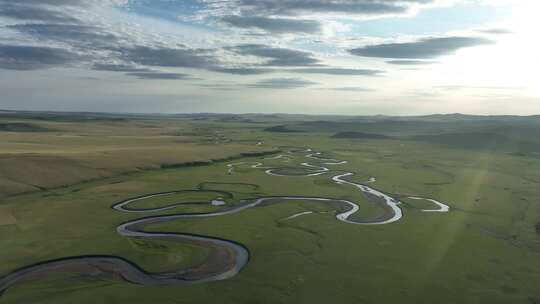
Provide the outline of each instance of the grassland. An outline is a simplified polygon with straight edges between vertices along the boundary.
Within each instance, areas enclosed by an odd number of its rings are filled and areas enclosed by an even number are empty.
[[[202,123],[194,124],[191,120],[154,119],[150,118],[130,120],[87,120],[59,121],[46,116],[38,120],[24,117],[8,117],[0,118],[0,125],[16,126],[21,125],[34,127],[23,128],[0,129],[0,197],[69,185],[84,181],[93,180],[144,170],[157,169],[163,166],[177,166],[188,163],[200,163],[240,156],[240,153],[265,151],[265,147],[256,147],[256,141],[240,141],[227,138],[220,133],[222,129],[214,124]]]
[[[115,234],[115,226],[141,215],[115,212],[109,206],[119,201],[147,193],[193,189],[229,191],[236,201],[262,196],[298,195],[331,197],[358,201],[361,205],[361,216],[376,216],[380,209],[352,188],[338,186],[325,175],[309,177],[274,177],[256,169],[241,168],[227,175],[227,162],[216,162],[201,166],[160,169],[161,165],[229,157],[251,151],[269,151],[286,146],[303,146],[326,152],[326,156],[349,161],[332,169],[356,172],[353,181],[364,182],[373,176],[377,179],[373,186],[403,200],[404,218],[395,224],[381,226],[350,226],[335,220],[332,207],[312,202],[297,202],[257,207],[238,214],[211,219],[173,222],[149,227],[156,231],[178,231],[213,236],[237,241],[250,248],[251,260],[242,273],[231,280],[189,286],[149,287],[127,284],[106,276],[63,275],[23,284],[7,291],[0,303],[259,303],[536,303],[540,301],[540,237],[535,228],[540,220],[540,160],[532,144],[525,151],[503,144],[489,150],[482,147],[450,145],[414,140],[414,136],[425,135],[433,118],[424,118],[403,132],[380,132],[393,138],[370,139],[331,138],[336,132],[354,131],[372,133],[378,130],[338,118],[323,128],[319,118],[277,117],[247,117],[242,118],[210,117],[135,118],[116,120],[65,121],[61,119],[47,120],[24,117],[16,120],[55,131],[41,132],[0,132],[2,158],[10,159],[0,163],[2,198],[0,202],[0,273],[4,274],[24,265],[67,256],[98,254],[122,256],[150,271],[163,271],[200,263],[207,254],[203,248],[168,242],[131,240]],[[452,206],[449,214],[424,214],[426,202],[405,199],[412,195],[435,198]],[[217,210],[215,206],[181,206],[165,213]],[[460,133],[454,125],[471,125],[468,119],[453,123],[445,121],[443,132]],[[302,132],[269,132],[264,130],[277,125],[293,129],[302,127]],[[173,200],[210,199],[213,195],[181,196]],[[158,206],[171,200],[147,201],[137,207]],[[491,129],[491,123],[477,124],[472,131]],[[288,216],[305,211],[315,213],[284,221]],[[535,128],[534,122],[526,122],[526,128]],[[265,161],[256,157],[245,161]],[[534,137],[519,140],[534,142]],[[14,122],[12,117],[3,120]]]

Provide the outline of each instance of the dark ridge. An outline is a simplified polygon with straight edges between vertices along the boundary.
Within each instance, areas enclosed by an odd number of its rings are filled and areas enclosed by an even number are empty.
[[[211,160],[207,161],[195,161],[179,163],[163,164],[162,163],[160,167],[163,169],[176,168],[186,167],[205,166],[210,165],[214,162]]]
[[[0,123],[0,131],[11,132],[46,132],[51,130],[32,124],[24,123]]]
[[[215,163],[230,161],[248,157],[258,157],[276,154],[281,152],[281,150],[271,150],[273,151],[249,152],[244,152],[237,155],[232,156],[224,158],[213,159],[204,161],[195,161],[178,163],[164,164],[159,165],[162,169],[179,168],[185,167],[206,166],[211,165]]]
[[[530,141],[530,138],[521,138],[509,134],[509,136],[500,134],[493,132],[473,132],[469,133],[446,133],[435,135],[420,135],[411,137],[410,139],[440,145],[468,149],[491,149],[513,151],[517,151],[523,153],[533,151],[540,151],[540,143]]]
[[[467,133],[447,133],[432,135],[422,135],[414,136],[413,139],[418,140],[424,141],[446,143],[450,142],[455,143],[461,143],[465,145],[470,144],[476,144],[480,141],[482,143],[489,143],[504,142],[509,141],[509,138],[503,135],[498,134],[490,132],[483,132]]]
[[[302,131],[289,129],[287,126],[283,125],[278,125],[280,126],[275,126],[264,129],[264,131],[270,132],[285,133],[299,133],[304,131]]]
[[[349,131],[351,132],[340,132],[333,135],[332,138],[357,139],[390,139],[391,137],[385,135],[369,133],[357,132]]]
[[[282,152],[280,151],[282,150],[275,150],[273,151],[252,152],[244,152],[240,154],[243,157],[257,157],[271,155]]]
[[[248,123],[258,123],[252,119],[247,118],[239,115],[234,115],[232,116],[227,116],[215,119],[220,122],[229,122]]]
[[[260,186],[256,184],[245,183],[239,182],[202,182],[196,187],[200,190],[213,190],[215,189],[209,188],[209,186],[214,185],[227,185],[246,186],[252,188],[252,190],[257,190],[261,187]],[[239,191],[234,191],[237,192]]]
[[[536,231],[539,235],[540,233],[540,222],[536,225],[535,229],[536,227]]]

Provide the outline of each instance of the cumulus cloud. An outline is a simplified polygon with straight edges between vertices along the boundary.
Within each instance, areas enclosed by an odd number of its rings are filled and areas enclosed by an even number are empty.
[[[4,69],[8,66],[7,62],[12,62],[11,68],[24,69],[34,69],[71,64],[81,67],[90,67],[94,70],[129,73],[154,73],[154,76],[134,75],[143,79],[153,79],[159,71],[152,68],[159,67],[193,68],[234,75],[259,75],[277,72],[304,74],[312,74],[374,76],[383,72],[375,70],[328,67],[311,52],[296,49],[259,44],[242,44],[228,47],[208,49],[194,48],[179,45],[175,47],[166,46],[158,41],[153,41],[127,38],[124,31],[117,32],[106,24],[74,18],[69,13],[101,5],[124,4],[126,0],[27,0],[20,2],[0,0],[1,15],[21,20],[4,28],[21,33],[25,39],[31,38],[33,44],[37,43],[45,45],[41,51],[49,50],[51,54],[45,54],[42,61],[39,57],[29,59],[28,54],[22,53],[19,61],[11,59],[16,55],[10,50],[9,57],[3,53]],[[293,17],[242,16],[230,14],[220,20],[232,26],[257,29],[273,33],[295,32],[300,33],[313,33],[320,32],[321,26],[318,21],[300,19]],[[261,5],[266,6],[270,4],[263,1]],[[56,48],[45,47],[54,45]]]
[[[481,33],[495,35],[500,35],[511,34],[514,32],[510,30],[502,28],[491,28],[487,29],[484,29],[476,30]]]
[[[132,62],[149,66],[174,67],[197,68],[209,68],[217,65],[217,58],[212,54],[212,50],[204,49],[178,48],[163,48],[143,46],[132,47],[117,49],[121,54],[121,58],[128,62]]]
[[[22,1],[0,0],[0,17],[6,17],[17,21],[3,27],[9,30],[20,33],[22,39],[32,45],[20,45],[20,42],[9,45],[0,45],[0,68],[22,70],[31,70],[47,68],[58,66],[90,66],[94,70],[130,73],[134,76],[143,79],[185,79],[188,75],[176,73],[162,73],[144,66],[183,67],[206,68],[214,65],[215,58],[206,54],[204,50],[185,48],[177,49],[139,45],[137,41],[121,36],[126,32],[113,32],[111,26],[90,20],[81,20],[71,16],[73,12],[82,12],[98,7],[123,4],[126,0],[26,0]],[[110,61],[116,61],[116,64],[103,64]]]
[[[202,88],[207,89],[222,91],[231,91],[239,89],[241,89],[242,88],[238,86],[233,84],[211,83],[209,84],[203,83],[199,83],[201,84],[197,84],[197,86]]]
[[[359,87],[337,87],[333,88],[328,89],[330,90],[347,92],[372,92],[376,90],[374,90],[369,88]]]
[[[0,0],[0,16],[19,20],[4,27],[20,34],[30,44],[40,44],[44,46],[3,45],[0,57],[2,68],[29,70],[55,66],[76,65],[80,67],[89,67],[94,70],[126,73],[141,79],[154,79],[171,77],[185,79],[184,74],[161,73],[157,67],[202,69],[209,71],[234,75],[260,75],[274,73],[333,75],[338,76],[379,76],[385,73],[381,70],[328,66],[314,53],[309,51],[259,43],[248,43],[224,47],[196,48],[178,44],[166,44],[160,37],[150,38],[140,35],[129,36],[130,30],[114,28],[106,22],[95,22],[100,19],[84,19],[84,15],[76,14],[81,20],[72,16],[72,12],[82,12],[97,6],[126,4],[127,0],[26,0],[22,1]],[[233,27],[258,30],[274,34],[290,33],[313,34],[322,32],[320,19],[305,17],[312,14],[325,14],[340,13],[366,15],[404,12],[415,5],[430,4],[433,0],[285,0],[281,1],[259,0],[192,1],[195,12],[202,7],[210,7],[222,13],[217,20]],[[367,46],[350,50],[355,55],[370,57],[395,58],[387,63],[396,65],[411,65],[432,63],[416,59],[427,59],[451,53],[460,48],[490,43],[486,38],[456,37],[439,38],[427,38],[408,43],[392,43]],[[280,81],[283,86],[307,85],[299,78],[274,78],[254,85],[268,86]]]
[[[93,70],[101,71],[120,72],[125,72],[126,75],[136,77],[140,79],[157,80],[178,80],[195,79],[188,74],[182,73],[161,72],[156,70],[151,69],[134,65],[122,64],[97,63],[92,66]]]
[[[75,23],[80,21],[78,19],[69,15],[64,12],[47,7],[43,6],[33,6],[25,5],[20,3],[16,3],[0,2],[0,17],[7,17],[13,19],[35,21],[50,22],[54,22]]]
[[[132,65],[122,64],[113,64],[95,63],[92,68],[93,70],[102,71],[124,72],[152,72],[153,70],[148,68],[140,67]]]
[[[381,70],[365,69],[339,68],[331,67],[322,67],[320,68],[310,68],[292,69],[287,71],[290,72],[308,74],[317,74],[336,75],[359,76],[376,76],[385,72]]]
[[[274,78],[268,79],[261,80],[253,84],[246,85],[250,88],[269,89],[293,89],[306,87],[318,84],[318,83],[298,78]]]
[[[445,55],[451,54],[460,49],[470,47],[492,44],[495,42],[486,38],[476,37],[447,37],[425,38],[414,42],[400,43],[392,43],[371,45],[349,50],[350,53],[354,55],[368,57],[391,58],[418,59],[427,59],[434,58]]]
[[[403,14],[408,12],[413,6],[421,4],[430,4],[435,2],[435,0],[380,0],[378,1],[372,0],[283,0],[279,1],[271,0],[236,0],[236,5],[245,13],[254,13],[263,11],[268,15],[280,15],[284,16],[289,15],[329,14],[364,15],[376,15]]]
[[[57,5],[61,5],[78,6],[83,5],[87,3],[92,1],[78,0],[22,0],[18,2],[20,3],[18,4],[30,5],[49,5],[53,6]],[[0,0],[0,4],[13,4],[14,2],[15,1],[9,0]]]
[[[418,65],[425,65],[436,64],[437,62],[438,61],[422,60],[388,60],[390,61],[386,61],[386,63],[394,65],[403,65],[407,66]]]
[[[130,0],[18,0],[17,3],[23,5],[33,5],[50,6],[52,7],[57,6],[80,7],[87,7],[92,5],[96,5],[100,4],[105,5],[120,5],[125,4]],[[16,3],[16,1],[10,0],[0,0],[0,4],[11,4]]]
[[[104,6],[119,5],[127,3],[128,0],[0,0],[0,17],[7,17],[12,19],[32,21],[52,22],[61,23],[77,23],[81,21],[72,15],[74,9],[88,9],[89,7],[99,5]]]
[[[216,67],[211,69],[211,71],[230,74],[237,75],[258,75],[270,73],[274,72],[276,70],[264,68],[241,67],[227,68],[229,67]]]
[[[275,47],[259,44],[246,44],[228,48],[228,49],[238,54],[253,56],[265,59],[267,61],[260,65],[269,66],[293,67],[296,66],[320,66],[320,61],[309,52],[284,48]]]
[[[73,53],[63,49],[57,48],[30,46],[6,45],[0,45],[0,68],[4,69],[19,70],[33,70],[66,65],[74,62],[80,59],[79,55]]]
[[[237,16],[233,15],[222,18],[222,21],[227,24],[235,27],[249,29],[257,29],[276,34],[291,33],[298,33],[313,34],[321,31],[321,25],[318,21],[310,20],[303,20],[287,18],[272,18],[260,16]]]
[[[274,68],[261,68],[245,67],[227,68],[218,67],[216,68],[212,68],[211,71],[237,75],[259,75],[279,72],[282,73],[309,74],[334,75],[337,76],[379,76],[385,72],[381,70],[365,69],[342,68],[336,67],[319,67],[297,68],[280,69]]]
[[[182,73],[174,73],[154,72],[134,72],[130,73],[127,73],[127,75],[136,77],[140,79],[159,80],[178,80],[195,79],[190,76],[190,75]]]
[[[31,23],[29,24],[21,24],[6,26],[9,28],[34,37],[41,40],[51,40],[59,42],[70,43],[77,45],[82,45],[89,46],[93,48],[114,45],[119,38],[115,35],[107,32],[102,28],[95,26],[76,24],[53,24]]]

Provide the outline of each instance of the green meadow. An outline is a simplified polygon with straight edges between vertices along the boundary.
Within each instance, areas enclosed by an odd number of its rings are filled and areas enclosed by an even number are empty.
[[[208,201],[219,198],[227,202],[226,207],[207,204],[183,204],[157,214],[214,211],[264,196],[310,196],[352,200],[360,204],[359,218],[369,219],[381,214],[380,202],[374,201],[352,186],[335,184],[330,178],[337,172],[354,172],[349,180],[368,185],[401,200],[404,217],[396,223],[370,226],[346,224],[335,219],[336,207],[319,202],[300,201],[263,205],[234,214],[211,218],[183,220],[149,226],[148,230],[208,235],[241,243],[250,250],[250,261],[239,275],[229,280],[183,286],[141,286],[124,282],[109,274],[62,273],[20,283],[0,296],[0,303],[334,303],[540,303],[540,235],[534,228],[540,221],[540,157],[533,130],[539,124],[534,120],[489,122],[456,118],[433,122],[434,118],[402,121],[354,120],[342,117],[247,116],[241,119],[216,116],[192,117],[123,117],[119,120],[39,119],[22,116],[0,118],[5,123],[23,123],[0,133],[0,277],[26,265],[69,256],[92,255],[114,255],[130,260],[149,272],[163,272],[202,263],[208,254],[207,248],[179,243],[125,238],[115,232],[120,223],[154,214],[117,212],[110,207],[117,202],[150,193],[190,190],[134,203],[132,208],[153,208],[181,202]],[[320,156],[349,161],[345,164],[328,166],[333,172],[316,176],[270,176],[260,169],[241,164],[229,174],[227,164],[242,162],[258,162],[296,174],[303,162],[322,163],[302,156],[307,153],[294,152],[291,159],[263,159],[288,152],[293,147],[308,148],[324,153]],[[427,213],[420,210],[434,206],[425,201],[408,199],[409,195],[433,198],[450,205],[450,213]],[[499,124],[508,124],[530,136],[517,138]],[[436,134],[452,138],[452,142],[439,143]],[[314,212],[292,219],[286,218],[304,211]],[[254,154],[261,152],[276,153],[269,156]],[[463,142],[454,134],[465,134]]]

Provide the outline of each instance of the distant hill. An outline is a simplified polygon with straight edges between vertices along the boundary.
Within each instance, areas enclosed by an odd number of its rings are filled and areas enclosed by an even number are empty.
[[[333,135],[332,138],[351,139],[387,139],[391,138],[391,137],[379,134],[367,133],[350,131],[348,132],[340,132]]]
[[[302,131],[290,129],[287,126],[283,125],[278,125],[280,126],[275,126],[264,129],[264,131],[270,132],[287,133],[293,133],[304,132]]]
[[[7,122],[9,123],[0,123],[0,131],[13,132],[45,132],[50,131],[47,129],[33,124],[25,123],[21,123],[17,122],[11,123]]]
[[[410,137],[409,139],[457,148],[470,149],[486,149],[508,151],[518,151],[527,152],[540,151],[540,143],[507,136],[493,132],[477,132],[463,133],[446,133],[434,135],[421,135]]]
[[[500,122],[494,121],[478,121],[474,120],[466,121],[432,121],[414,120],[360,120],[338,121],[324,121],[320,120],[287,124],[286,128],[308,132],[327,133],[358,132],[383,135],[396,137],[422,135],[433,135],[442,133],[461,132],[464,130],[470,130],[482,128],[494,128],[500,125]]]

